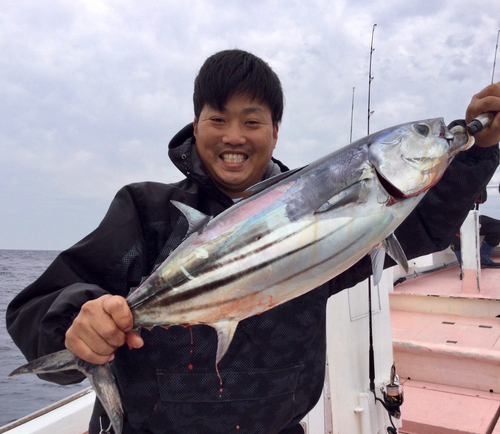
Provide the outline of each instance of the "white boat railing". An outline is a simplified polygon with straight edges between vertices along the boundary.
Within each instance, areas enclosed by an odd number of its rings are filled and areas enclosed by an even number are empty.
[[[89,387],[83,390],[44,408],[8,424],[0,428],[0,434],[52,434],[56,433],[61,434],[84,434],[88,429],[88,425],[93,408],[95,398],[95,394],[92,388]]]

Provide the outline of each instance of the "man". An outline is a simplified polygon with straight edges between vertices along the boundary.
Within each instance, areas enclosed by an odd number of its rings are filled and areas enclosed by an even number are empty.
[[[182,241],[188,227],[185,219],[169,200],[181,201],[209,215],[219,214],[245,195],[244,189],[288,168],[272,158],[283,110],[283,96],[279,79],[266,63],[249,53],[236,49],[214,54],[205,61],[195,81],[194,100],[195,121],[179,132],[169,143],[169,156],[187,178],[176,184],[143,183],[126,186],[118,193],[102,223],[93,233],[60,255],[42,276],[18,295],[9,306],[7,316],[8,330],[29,360],[67,347],[84,360],[99,364],[112,360],[125,411],[124,433],[302,433],[299,422],[315,405],[323,388],[326,344],[325,315],[328,297],[365,279],[371,271],[369,258],[365,258],[349,270],[331,281],[302,296],[259,315],[240,322],[228,351],[217,367],[225,375],[224,394],[217,393],[219,384],[214,369],[217,336],[215,330],[206,326],[155,328],[138,335],[131,331],[132,317],[124,298],[146,276]],[[500,115],[491,126],[479,135],[477,145],[456,157],[451,168],[398,230],[398,237],[409,258],[447,247],[479,193],[486,185],[498,164],[499,154],[497,143],[500,138]],[[485,111],[500,111],[500,84],[490,86],[474,97],[467,111],[468,120]],[[109,423],[102,408],[97,401],[89,430],[93,434]],[[82,380],[78,372],[44,375],[49,380],[64,384]]]

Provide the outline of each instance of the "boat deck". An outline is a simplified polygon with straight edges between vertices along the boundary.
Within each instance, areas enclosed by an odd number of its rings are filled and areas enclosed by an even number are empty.
[[[500,269],[482,269],[480,276],[480,288],[469,285],[463,290],[459,266],[455,265],[446,269],[409,279],[395,286],[390,299],[394,355],[397,371],[404,386],[405,401],[402,408],[403,426],[399,432],[417,434],[442,434],[461,433],[500,434],[500,303]],[[500,257],[493,257],[495,261],[500,262]]]

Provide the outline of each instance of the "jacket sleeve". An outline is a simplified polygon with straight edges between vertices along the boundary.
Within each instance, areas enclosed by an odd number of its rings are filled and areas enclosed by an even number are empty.
[[[485,190],[499,163],[499,147],[496,145],[490,148],[482,148],[475,145],[466,151],[459,153],[454,159],[439,182],[429,190],[415,209],[397,229],[395,233],[408,259],[417,257],[443,250],[448,247],[467,216],[478,196]],[[330,294],[334,294],[342,290],[353,286],[371,275],[371,262],[368,255],[352,267],[329,282]],[[395,265],[391,258],[386,258],[386,267]]]
[[[143,233],[136,202],[130,187],[124,187],[116,195],[104,219],[96,230],[72,247],[61,253],[41,276],[17,295],[8,306],[6,314],[7,329],[16,344],[29,361],[46,354],[64,349],[65,334],[84,303],[108,293],[126,296],[131,286],[138,285],[145,267]],[[74,372],[43,375],[44,379],[64,384],[83,380],[81,374]]]

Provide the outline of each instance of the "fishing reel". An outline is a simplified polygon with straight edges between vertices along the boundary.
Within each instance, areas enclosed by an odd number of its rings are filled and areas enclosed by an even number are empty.
[[[401,405],[403,405],[404,397],[403,391],[400,386],[398,375],[396,373],[396,366],[394,363],[391,368],[391,374],[390,381],[385,386],[380,388],[381,393],[384,398],[383,405],[389,414],[389,418],[393,427],[387,427],[387,432],[390,434],[397,434],[398,431],[392,422],[392,418],[397,419],[401,419]]]
[[[368,283],[369,322],[369,370],[370,390],[373,394],[376,402],[380,402],[384,409],[388,412],[389,420],[392,426],[386,428],[389,434],[397,434],[397,430],[393,422],[392,418],[399,419],[401,418],[401,413],[400,408],[404,401],[403,392],[400,388],[399,378],[396,373],[396,369],[394,361],[391,368],[390,381],[380,388],[383,400],[378,397],[375,391],[375,369],[373,343],[372,323],[371,300],[371,281],[369,278]]]
[[[392,364],[391,371],[390,380],[385,386],[381,388],[381,392],[383,396],[384,400],[384,406],[390,415],[396,419],[400,419],[401,415],[400,407],[403,403],[404,399],[404,395],[403,391],[400,386],[399,378],[396,372],[395,364]]]

